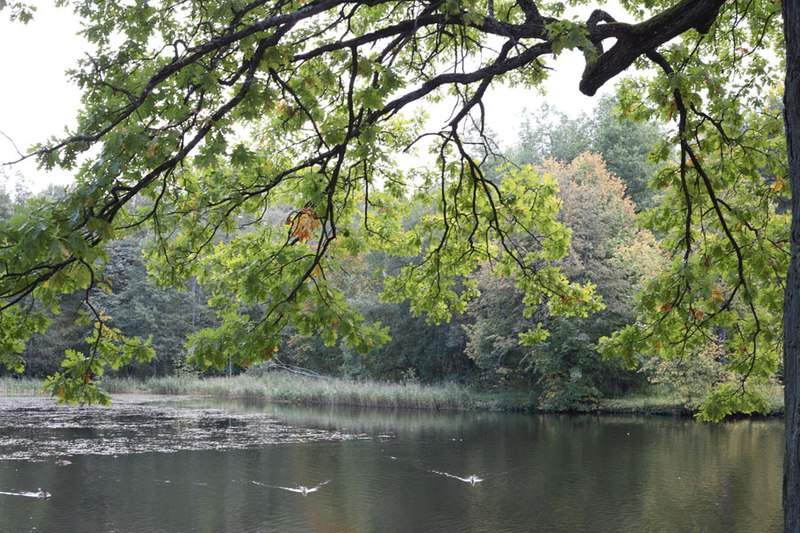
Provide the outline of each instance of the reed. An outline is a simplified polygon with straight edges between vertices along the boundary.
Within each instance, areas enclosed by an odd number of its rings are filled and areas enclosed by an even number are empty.
[[[600,400],[599,411],[611,414],[669,415],[691,415],[692,411],[688,409],[680,399],[671,395],[637,395],[618,398],[611,398]]]
[[[139,393],[181,395],[207,395],[225,398],[259,399],[267,402],[312,405],[429,409],[469,409],[477,407],[475,395],[463,387],[455,385],[423,385],[415,383],[391,383],[358,381],[342,379],[315,378],[282,372],[272,372],[259,377],[244,375],[228,378],[222,377],[201,379],[188,377],[167,377],[139,382],[128,380],[108,380],[103,387],[111,393]]]
[[[633,395],[617,398],[609,398],[601,400],[597,408],[598,412],[612,414],[674,415],[694,415],[697,411],[696,407],[697,401],[688,403],[685,398],[679,395],[667,393],[655,387],[650,394]],[[756,414],[768,416],[784,416],[784,408],[783,386],[778,383],[770,383],[761,386],[765,401],[766,408],[765,412]]]
[[[104,379],[101,388],[112,394],[141,394],[210,396],[227,399],[242,399],[284,404],[404,409],[510,411],[537,412],[535,395],[527,393],[499,392],[478,392],[457,384],[425,385],[413,382],[393,383],[304,376],[286,372],[269,372],[258,376],[245,374],[229,378],[224,377],[204,378],[180,376],[141,380],[121,378]],[[683,401],[675,396],[654,390],[649,394],[604,399],[595,407],[594,412],[612,414],[674,415],[690,415],[694,412],[685,406]],[[25,396],[42,394],[43,380],[0,377],[0,396]],[[781,385],[774,384],[767,389],[769,415],[778,416],[783,414],[783,394]]]
[[[42,394],[43,380],[23,378],[0,377],[0,395],[11,396],[19,396],[38,395]]]

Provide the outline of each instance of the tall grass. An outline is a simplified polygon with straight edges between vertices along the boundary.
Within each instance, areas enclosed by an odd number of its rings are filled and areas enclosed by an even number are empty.
[[[314,378],[282,372],[275,372],[257,376],[242,375],[231,378],[166,377],[141,381],[130,379],[105,379],[100,387],[112,394],[196,395],[226,398],[256,399],[267,402],[312,405],[429,409],[468,409],[479,407],[475,395],[465,388],[455,385],[430,386],[413,383],[366,382],[341,379]],[[41,394],[43,380],[0,378],[0,395],[12,396]]]
[[[43,380],[22,378],[0,377],[0,395],[13,396],[22,396],[43,394],[42,393]]]
[[[478,406],[474,395],[465,388],[455,385],[434,386],[409,383],[366,382],[341,379],[320,379],[280,372],[272,372],[259,377],[242,375],[231,378],[217,378],[167,377],[140,382],[129,380],[108,380],[103,387],[111,393],[139,393],[181,395],[207,395],[225,398],[259,399],[268,402],[313,405],[430,409],[469,409]]]
[[[635,395],[618,398],[609,398],[601,400],[599,408],[601,412],[613,414],[670,415],[688,415],[692,414],[690,410],[685,407],[684,403],[680,399],[673,395],[665,394],[656,394],[654,395]]]
[[[227,378],[166,377],[142,381],[130,379],[105,379],[100,387],[112,394],[198,395],[230,399],[244,399],[275,403],[287,403],[299,405],[340,406],[384,408],[454,410],[536,411],[536,397],[525,393],[480,393],[456,384],[438,385],[423,385],[416,383],[394,383],[359,381],[336,378],[316,378],[284,372],[270,372],[259,376],[243,375]],[[654,390],[649,394],[603,399],[594,412],[603,413],[657,415],[688,415],[693,413],[679,397]],[[41,394],[42,380],[0,378],[0,395],[12,396]],[[767,404],[771,415],[781,415],[783,411],[782,387],[776,385],[768,390]]]
[[[669,415],[694,415],[697,411],[697,400],[689,402],[686,398],[678,394],[668,392],[656,386],[649,394],[639,395],[632,395],[619,398],[608,398],[601,400],[598,406],[598,411],[603,413],[620,414]],[[771,416],[783,416],[784,412],[783,386],[777,383],[762,385],[766,408],[766,412],[760,414]]]

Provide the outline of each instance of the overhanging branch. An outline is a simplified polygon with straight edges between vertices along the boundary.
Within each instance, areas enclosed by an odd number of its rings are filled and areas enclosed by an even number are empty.
[[[610,38],[616,38],[617,42],[607,51],[602,53],[593,60],[588,60],[579,85],[580,91],[591,97],[609,80],[627,69],[635,60],[689,30],[694,29],[703,34],[708,32],[725,0],[684,0],[674,6],[638,24],[627,24],[614,21],[604,12],[602,17],[593,16],[587,24],[590,39],[600,51],[601,41]]]

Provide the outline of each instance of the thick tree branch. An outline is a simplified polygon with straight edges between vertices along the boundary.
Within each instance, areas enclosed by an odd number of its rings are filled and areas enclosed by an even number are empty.
[[[587,62],[579,87],[584,94],[592,96],[609,80],[627,69],[638,58],[691,29],[695,29],[702,34],[708,32],[725,0],[683,0],[674,6],[638,24],[613,23],[608,15],[590,17],[591,24],[587,24],[590,39],[599,49],[599,43],[608,38],[616,38],[617,42],[608,50],[595,59]]]

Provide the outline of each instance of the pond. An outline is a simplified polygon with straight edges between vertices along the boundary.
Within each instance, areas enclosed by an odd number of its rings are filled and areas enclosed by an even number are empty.
[[[680,418],[658,418],[333,410],[226,402],[208,399],[120,396],[111,408],[66,408],[42,398],[0,398],[0,532],[374,532],[623,532],[781,532],[783,425],[779,420],[739,420],[711,426]],[[36,497],[40,487],[50,497]]]

